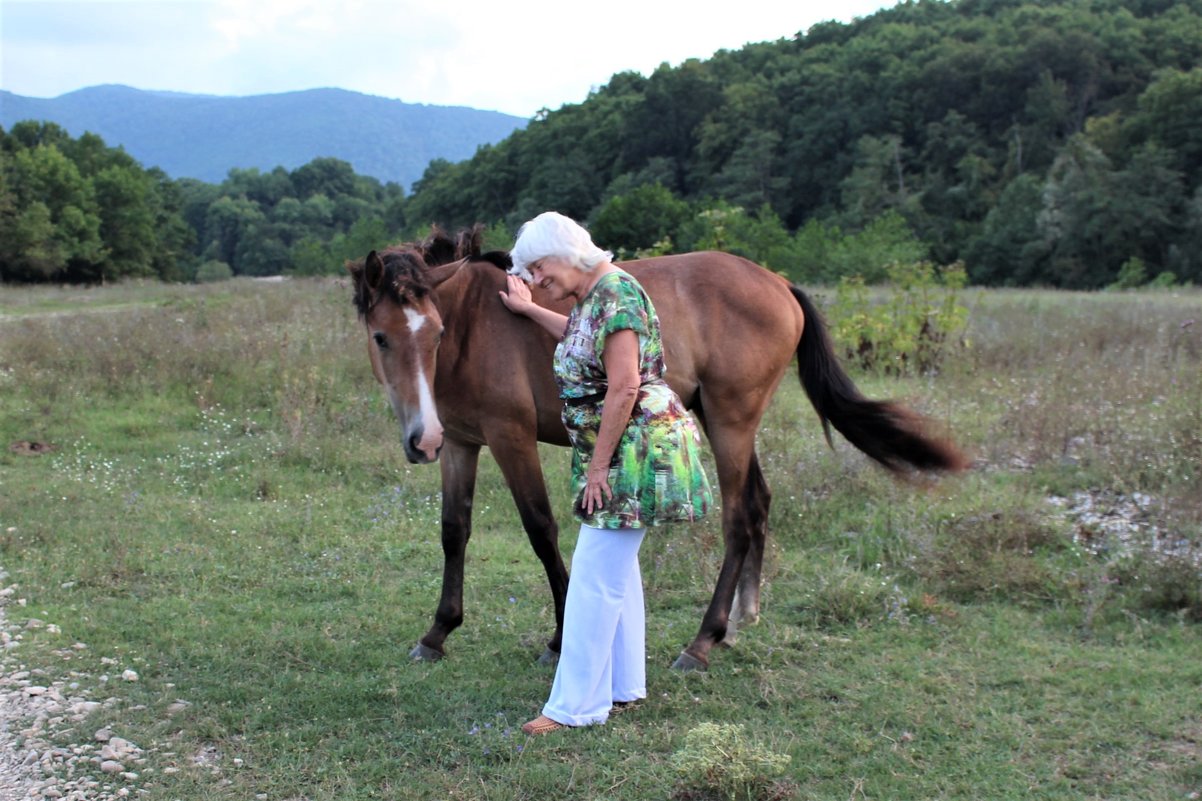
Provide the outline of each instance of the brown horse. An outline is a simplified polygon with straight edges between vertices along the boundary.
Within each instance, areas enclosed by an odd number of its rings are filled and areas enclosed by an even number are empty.
[[[499,298],[509,260],[504,252],[480,253],[480,226],[451,239],[436,229],[425,241],[370,253],[363,263],[349,263],[357,308],[366,328],[372,369],[385,389],[400,424],[404,450],[413,464],[440,460],[442,480],[442,539],[445,561],[441,598],[433,624],[410,654],[417,659],[440,659],[447,635],[461,624],[464,561],[480,447],[487,445],[500,466],[534,550],[544,566],[554,599],[557,627],[543,659],[553,659],[560,647],[567,576],[537,451],[537,441],[568,445],[552,370],[553,338],[534,322],[506,311]],[[726,253],[702,252],[622,263],[649,292],[661,321],[669,383],[701,423],[712,448],[721,494],[725,552],[717,583],[697,635],[676,660],[676,669],[705,669],[713,645],[734,640],[735,622],[758,619],[760,582],[770,498],[755,449],[756,432],[771,397],[795,354],[803,387],[821,419],[829,443],[831,425],[859,449],[894,472],[962,469],[966,461],[953,445],[923,434],[923,420],[900,405],[864,399],[839,364],[818,312],[799,287],[749,261]],[[552,306],[535,286],[534,300]]]

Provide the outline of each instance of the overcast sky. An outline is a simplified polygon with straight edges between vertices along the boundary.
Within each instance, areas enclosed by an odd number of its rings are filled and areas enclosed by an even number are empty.
[[[0,88],[31,97],[51,97],[96,84],[117,83],[141,89],[244,96],[331,86],[416,103],[466,106],[531,117],[540,109],[580,102],[617,72],[633,70],[648,76],[663,61],[675,66],[690,57],[709,58],[716,50],[790,37],[823,20],[849,21],[895,4],[895,0],[611,0],[583,3],[559,0],[0,0]]]

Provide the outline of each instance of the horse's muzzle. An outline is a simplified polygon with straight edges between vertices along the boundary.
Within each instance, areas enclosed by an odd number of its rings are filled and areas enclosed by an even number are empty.
[[[409,462],[413,464],[426,464],[436,462],[439,457],[442,446],[442,439],[441,432],[436,436],[428,436],[424,429],[417,429],[404,438],[403,446],[406,456]]]

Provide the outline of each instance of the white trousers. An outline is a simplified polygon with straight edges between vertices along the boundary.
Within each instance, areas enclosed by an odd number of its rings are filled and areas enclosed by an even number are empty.
[[[646,698],[644,600],[638,554],[646,529],[598,529],[582,525],[573,557],[566,601],[561,653],[550,696],[542,712],[548,718],[573,727],[606,722],[613,703]]]

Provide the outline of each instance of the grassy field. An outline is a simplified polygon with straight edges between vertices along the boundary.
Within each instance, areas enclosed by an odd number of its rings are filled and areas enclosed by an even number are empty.
[[[406,465],[393,420],[371,376],[347,286],[330,280],[173,287],[146,285],[84,290],[0,289],[0,564],[26,605],[9,604],[9,620],[55,623],[25,632],[21,662],[116,703],[80,727],[86,736],[103,724],[147,750],[148,763],[134,786],[146,799],[838,799],[1190,799],[1202,790],[1202,292],[1125,294],[996,291],[974,296],[968,347],[953,352],[937,377],[858,377],[868,395],[902,397],[942,422],[978,461],[970,474],[925,488],[896,484],[842,442],[830,452],[794,378],[787,379],[765,422],[760,448],[774,496],[762,618],[702,674],[677,675],[666,667],[694,633],[715,578],[722,545],[717,523],[653,531],[642,552],[648,607],[649,700],[597,727],[528,740],[517,730],[544,702],[553,672],[535,663],[553,629],[548,589],[492,460],[483,459],[468,566],[466,620],[438,664],[410,664],[406,654],[431,621],[441,578],[437,468]],[[574,538],[565,493],[568,452],[547,447],[543,456],[569,554]]]

